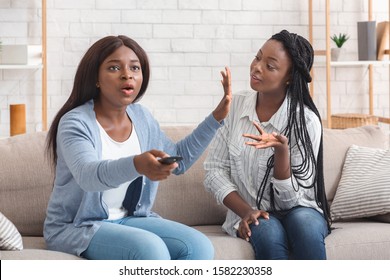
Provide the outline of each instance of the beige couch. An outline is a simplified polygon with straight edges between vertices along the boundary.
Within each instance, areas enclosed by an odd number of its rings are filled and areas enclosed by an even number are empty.
[[[45,216],[46,205],[52,188],[53,174],[43,155],[46,133],[33,133],[0,140],[0,212],[12,221],[23,237],[24,250],[18,251],[0,251],[0,259],[79,259],[72,255],[46,250],[42,234],[42,227]],[[231,237],[220,230],[226,210],[223,206],[216,204],[212,195],[204,190],[203,183],[204,173],[203,168],[204,154],[185,175],[171,176],[168,180],[161,182],[159,191],[154,210],[164,217],[178,221],[194,227],[206,234],[215,246],[215,259],[254,259],[254,254],[250,244],[238,238]],[[352,221],[334,223],[335,230],[326,239],[326,251],[329,259],[390,259],[390,224],[368,219],[357,219]],[[352,144],[371,147],[387,148],[387,137],[376,127],[364,127],[344,130],[331,130],[325,129],[324,138],[325,176],[328,199],[332,201],[337,188],[348,147]],[[164,127],[165,131],[175,140],[189,133],[193,127]]]

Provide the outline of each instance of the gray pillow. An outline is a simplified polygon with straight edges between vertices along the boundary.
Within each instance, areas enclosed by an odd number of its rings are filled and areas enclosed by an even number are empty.
[[[22,238],[20,234],[12,222],[0,212],[0,249],[3,250],[22,250],[23,248]]]
[[[390,213],[390,151],[388,150],[356,146],[352,145],[348,151],[339,185],[336,192],[331,208],[331,215],[334,220],[341,220],[355,218],[373,217]]]

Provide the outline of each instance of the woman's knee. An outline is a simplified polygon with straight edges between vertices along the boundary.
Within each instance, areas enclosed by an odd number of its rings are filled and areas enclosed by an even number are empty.
[[[250,227],[252,234],[252,236],[256,236],[256,238],[260,238],[264,241],[261,242],[266,242],[271,243],[280,242],[280,239],[284,241],[285,237],[285,231],[279,220],[271,215],[269,219],[259,219],[259,224],[257,225],[252,224]]]
[[[104,223],[92,239],[87,249],[83,254],[83,256],[89,259],[106,259],[121,260],[119,259],[142,260],[170,260],[170,255],[167,246],[161,238],[151,232],[116,224]]]
[[[250,242],[254,248],[257,259],[288,259],[288,246],[286,234],[284,229],[279,220],[272,216],[271,215],[269,220],[261,219],[259,225],[251,225],[251,233]]]
[[[193,260],[210,260],[214,258],[214,248],[211,241],[202,233],[192,228],[188,228],[188,234],[175,236],[174,238],[165,238],[164,240],[171,253],[172,259]]]
[[[171,259],[169,251],[164,241],[158,236],[154,234],[146,231],[143,235],[143,238],[131,245],[128,251],[129,255],[129,259],[140,260],[167,260]]]
[[[214,259],[214,248],[212,243],[209,238],[202,233],[199,232],[199,236],[194,240],[198,241],[194,245],[195,250],[193,254],[192,259],[205,260],[210,260]]]
[[[289,233],[296,234],[297,236],[301,236],[305,238],[317,238],[322,239],[326,237],[328,231],[326,222],[321,213],[320,213],[314,209],[310,208],[303,207],[299,207],[292,212],[286,220],[286,228]]]

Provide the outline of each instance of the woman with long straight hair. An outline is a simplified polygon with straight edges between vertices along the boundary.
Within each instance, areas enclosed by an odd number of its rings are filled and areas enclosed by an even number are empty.
[[[90,47],[82,59],[77,70],[72,91],[69,98],[53,120],[47,139],[47,149],[55,168],[54,188],[49,201],[44,228],[44,236],[49,249],[69,253],[90,259],[213,259],[213,246],[205,235],[185,225],[159,217],[152,209],[158,188],[158,181],[166,179],[171,173],[182,174],[198,159],[222,124],[230,108],[231,98],[228,82],[230,75],[229,69],[221,72],[225,93],[214,111],[186,138],[176,143],[170,140],[160,128],[159,124],[145,107],[137,103],[145,93],[148,85],[150,73],[148,58],[144,50],[133,40],[125,36],[108,36],[99,40]],[[164,164],[159,160],[170,156],[181,156],[183,161]]]

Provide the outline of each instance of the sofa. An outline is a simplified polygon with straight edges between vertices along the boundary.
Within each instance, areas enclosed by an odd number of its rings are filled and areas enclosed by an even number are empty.
[[[46,132],[37,132],[0,139],[0,212],[14,226],[18,234],[22,237],[23,249],[15,250],[0,250],[0,259],[7,260],[29,259],[36,260],[64,259],[74,260],[83,258],[63,253],[47,250],[42,234],[46,208],[53,182],[53,171],[44,155]],[[165,217],[191,226],[206,234],[213,244],[215,249],[215,259],[254,259],[254,253],[250,244],[242,239],[229,236],[221,230],[226,211],[225,207],[216,203],[213,195],[205,191],[203,184],[204,173],[203,162],[207,153],[207,149],[201,157],[185,174],[177,176],[172,175],[168,179],[161,182],[154,207],[154,211]],[[328,259],[390,259],[390,220],[386,209],[377,215],[366,217],[339,217],[332,223],[333,231],[325,240]],[[347,154],[353,145],[374,149],[388,149],[388,136],[378,126],[366,126],[341,130],[324,129],[324,168],[326,189],[328,200],[333,203],[344,172]],[[166,126],[162,128],[174,140],[180,139],[192,131],[193,126]],[[358,175],[352,176],[351,181],[363,174],[370,173],[361,169]],[[358,161],[352,158],[352,163]],[[347,210],[353,208],[348,206]]]

